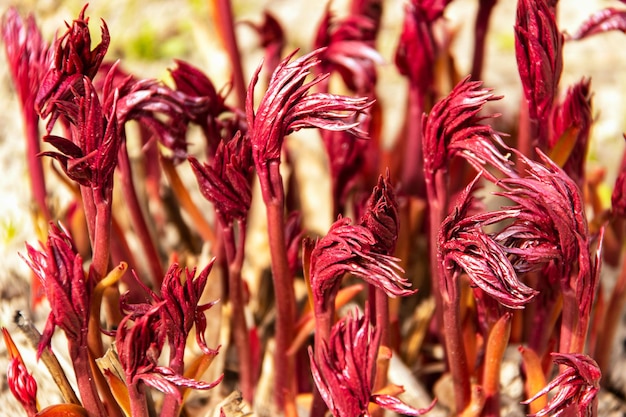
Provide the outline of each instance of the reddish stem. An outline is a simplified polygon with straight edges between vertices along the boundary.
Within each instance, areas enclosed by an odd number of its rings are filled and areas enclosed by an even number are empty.
[[[30,109],[23,105],[22,109],[24,130],[26,137],[26,154],[32,194],[34,200],[37,205],[39,211],[47,223],[53,219],[47,204],[47,193],[45,185],[45,178],[41,158],[38,156],[40,152],[39,121],[39,117],[32,107]]]
[[[391,329],[390,325],[389,304],[389,298],[383,290],[370,285],[369,290],[373,299],[371,305],[375,306],[371,321],[377,329],[381,329],[381,334],[380,345],[385,347],[392,348],[390,335]],[[389,362],[388,360],[381,361],[377,361],[376,375],[372,391],[376,392],[387,386]],[[372,417],[381,417],[385,414],[384,409],[380,408],[372,412]]]
[[[254,391],[254,381],[255,371],[252,366],[252,361],[248,330],[245,318],[244,305],[245,301],[243,296],[244,292],[241,273],[244,257],[245,231],[245,221],[238,221],[238,235],[236,241],[232,224],[223,227],[224,248],[228,265],[229,287],[229,299],[232,311],[232,324],[234,341],[238,355],[239,365],[240,385],[243,397],[248,403],[252,404]]]
[[[94,270],[96,282],[99,282],[108,273],[111,230],[111,216],[112,190],[107,191],[108,196],[103,196],[101,189],[95,189],[93,194],[95,201],[96,211],[94,235],[92,246],[93,252],[91,268]]]
[[[215,14],[215,23],[220,37],[229,57],[232,68],[232,76],[239,107],[242,108],[245,102],[246,96],[246,86],[244,80],[242,64],[235,32],[234,27],[234,19],[230,0],[212,0]]]
[[[321,354],[323,346],[328,346],[332,325],[333,319],[335,312],[335,297],[330,297],[323,305],[315,307],[315,323],[314,346],[314,355],[317,363],[321,363],[325,360]],[[310,417],[323,417],[327,411],[327,407],[321,396],[317,386],[314,385],[313,399]]]
[[[271,257],[271,267],[273,276],[276,305],[275,390],[274,394],[275,404],[278,410],[284,410],[286,399],[293,398],[293,358],[286,355],[292,340],[294,332],[293,325],[296,318],[295,294],[293,286],[293,278],[289,269],[284,231],[285,224],[284,217],[284,192],[281,175],[279,171],[280,160],[273,160],[268,162],[266,167],[258,173],[263,197],[266,207],[269,244]]]
[[[120,177],[124,199],[133,224],[133,227],[146,257],[155,288],[160,288],[163,277],[164,276],[160,258],[144,216],[141,206],[138,199],[132,175],[132,170],[127,149],[126,141],[122,141],[118,155],[118,172]]]
[[[408,195],[423,197],[425,192],[424,187],[424,182],[422,136],[422,115],[424,107],[424,95],[417,85],[412,84],[409,86],[408,101],[408,114],[406,136],[406,143],[404,151],[404,158],[402,170],[402,187]]]
[[[455,395],[456,412],[461,413],[470,402],[471,392],[470,378],[461,327],[460,308],[460,295],[459,276],[458,272],[454,272],[451,277],[445,277],[444,266],[438,261],[437,266],[440,275],[446,282],[446,287],[440,286],[447,289],[442,293],[443,309],[443,328],[446,350],[446,356],[448,364],[448,368],[452,376]]]
[[[484,61],[484,56],[486,35],[488,31],[490,17],[497,0],[481,0],[479,3],[479,7],[474,28],[474,49],[472,69],[471,72],[472,80],[481,80],[482,72]]]
[[[145,393],[142,386],[141,387],[141,382],[128,385],[129,399],[130,397],[131,415],[134,417],[149,417],[147,402]]]
[[[68,346],[74,369],[78,387],[83,407],[87,410],[90,416],[99,416],[103,417],[107,415],[104,405],[98,394],[89,358],[89,350],[87,346],[86,339],[87,327],[84,331],[83,341],[68,339]]]
[[[596,350],[595,358],[603,375],[608,375],[611,354],[613,343],[624,307],[626,303],[626,257],[624,257],[619,277],[612,292],[608,307],[606,309],[606,315],[603,321],[604,323],[600,337],[598,337],[598,342]]]

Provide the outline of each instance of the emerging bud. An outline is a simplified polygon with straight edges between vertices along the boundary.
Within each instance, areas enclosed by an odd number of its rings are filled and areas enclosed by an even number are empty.
[[[495,182],[495,178],[487,169],[489,165],[502,173],[508,176],[515,176],[511,161],[499,151],[496,145],[504,146],[500,137],[490,126],[480,123],[485,119],[491,116],[479,116],[480,112],[488,101],[500,100],[501,96],[495,96],[490,89],[481,88],[481,82],[472,81],[467,77],[455,86],[448,96],[438,102],[433,108],[429,115],[423,119],[423,143],[424,167],[427,181],[433,181],[432,177],[436,171],[447,167],[448,161],[455,155],[459,155],[465,159],[488,178]]]
[[[559,416],[566,410],[572,408],[576,409],[579,416],[592,416],[592,406],[600,389],[601,372],[596,362],[587,355],[572,353],[568,354],[562,353],[552,353],[554,363],[567,367],[545,387],[528,400],[521,402],[527,404],[557,388],[557,392],[543,409],[530,417],[543,417],[549,415]]]
[[[373,246],[373,250],[385,255],[392,255],[394,251],[399,231],[399,221],[398,206],[390,180],[388,171],[386,177],[379,176],[378,182],[366,204],[365,212],[359,222],[373,233],[376,242]]]
[[[423,94],[427,94],[433,83],[436,54],[436,43],[433,32],[433,22],[442,16],[445,5],[440,2],[434,2],[419,0],[412,0],[405,5],[405,16],[401,35],[395,56],[395,63],[400,73],[406,75],[412,85],[417,85]]]
[[[110,37],[106,23],[102,20],[102,27],[101,42],[91,51],[91,37],[88,25],[89,18],[85,18],[85,11],[88,5],[84,5],[77,19],[73,21],[71,25],[67,25],[68,30],[56,43],[56,52],[54,58],[54,66],[49,69],[40,86],[36,101],[36,105],[44,118],[56,110],[56,100],[67,99],[68,94],[74,86],[80,90],[82,86],[81,80],[84,76],[92,81],[97,73],[107,51],[110,41]],[[49,131],[51,126],[49,123]]]
[[[550,114],[561,74],[563,63],[562,51],[563,43],[563,37],[559,30],[552,10],[545,0],[518,0],[515,30],[515,46],[518,69],[529,108],[530,119],[541,120],[547,120]]]
[[[67,338],[86,348],[86,340],[90,308],[91,294],[93,286],[92,280],[87,280],[83,268],[82,259],[78,253],[70,236],[65,230],[51,224],[46,245],[40,242],[41,250],[37,250],[31,246],[27,245],[28,258],[24,258],[29,266],[41,281],[50,304],[51,310],[38,347],[38,357],[49,345],[56,326],[60,327],[65,333]]]
[[[365,16],[351,15],[341,22],[333,22],[333,16],[330,10],[330,4],[328,4],[323,18],[319,26],[315,43],[315,48],[325,48],[321,55],[320,72],[327,72],[337,71],[349,89],[360,94],[373,95],[377,77],[375,65],[383,63],[382,58],[374,47],[372,34],[374,29],[374,23]]]
[[[333,326],[328,344],[322,343],[322,352],[318,355],[316,360],[310,347],[309,353],[314,381],[324,401],[335,417],[369,416],[368,405],[371,401],[386,409],[407,415],[415,416],[424,414],[431,409],[418,410],[406,405],[396,398],[389,395],[372,395],[372,388],[375,374],[380,338],[380,330],[375,330],[370,324],[368,320],[369,315],[367,309],[362,317],[347,316]]]
[[[377,242],[372,232],[364,226],[358,225],[352,225],[350,218],[340,218],[331,227],[327,235],[317,241],[311,254],[310,273],[311,284],[315,302],[321,306],[333,300],[339,288],[343,274],[352,273],[384,291],[390,297],[410,295],[415,292],[408,289],[410,283],[399,274],[403,272],[398,264],[399,259],[376,252],[373,247]]]
[[[34,110],[35,99],[43,78],[48,69],[52,65],[53,50],[43,39],[35,20],[32,15],[23,20],[15,8],[9,8],[5,13],[2,19],[1,35],[4,45],[14,86],[24,109]]]
[[[492,222],[499,217],[488,215],[468,215],[473,201],[470,193],[478,177],[462,193],[454,211],[444,221],[441,226],[438,239],[438,260],[443,263],[446,274],[446,279],[456,279],[457,268],[465,272],[472,283],[480,288],[503,305],[510,308],[523,308],[535,295],[536,291],[522,283],[518,278],[515,270],[504,249],[494,238],[483,231],[482,226],[488,221]],[[458,287],[454,282],[442,289],[446,291],[455,291]],[[447,296],[451,299],[456,299],[457,294],[451,293]]]
[[[37,383],[31,374],[27,370],[23,363],[18,358],[14,358],[9,361],[9,365],[7,371],[7,379],[9,387],[14,396],[22,405],[29,415],[35,415],[30,413],[33,410],[37,411],[37,402],[36,398],[37,388]]]
[[[254,88],[257,82],[261,66],[256,71],[249,86],[246,102],[246,112],[255,163],[259,172],[264,171],[267,162],[280,160],[280,154],[284,137],[297,130],[314,127],[336,131],[348,131],[360,137],[365,133],[359,130],[359,117],[373,102],[365,98],[353,98],[323,93],[309,93],[311,88],[326,78],[328,74],[318,76],[309,82],[305,81],[312,67],[319,63],[319,56],[324,49],[314,51],[291,62],[294,52],[281,62],[271,77],[267,91],[261,101],[256,112],[254,110]]]
[[[2,331],[9,356],[9,365],[7,371],[7,381],[10,389],[14,396],[22,405],[29,416],[33,416],[37,413],[38,409],[36,396],[37,392],[37,384],[32,375],[27,370],[20,353],[13,341],[7,329],[3,327]]]
[[[189,160],[203,196],[214,205],[217,215],[223,225],[232,224],[234,220],[245,220],[251,205],[252,195],[250,177],[253,168],[252,151],[249,140],[238,132],[234,138],[227,142],[220,141],[213,160],[210,164],[202,164],[196,159],[190,156]]]

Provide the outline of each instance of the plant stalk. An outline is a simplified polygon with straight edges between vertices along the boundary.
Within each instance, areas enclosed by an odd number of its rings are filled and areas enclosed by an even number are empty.
[[[78,388],[82,402],[83,407],[87,410],[90,416],[98,416],[103,417],[108,415],[103,403],[100,399],[91,366],[91,362],[89,356],[89,350],[86,342],[87,330],[85,327],[83,340],[73,340],[68,338],[68,346],[74,369]]]
[[[626,256],[622,261],[622,265],[619,276],[611,295],[604,320],[604,325],[601,329],[601,334],[598,339],[595,357],[600,369],[605,376],[609,374],[609,367],[612,348],[620,321],[620,318],[626,304]]]
[[[455,395],[456,412],[459,413],[463,411],[470,402],[471,394],[471,388],[469,372],[461,328],[459,274],[455,271],[451,277],[445,276],[444,266],[439,263],[437,264],[440,276],[444,277],[442,281],[446,279],[446,291],[443,291],[443,328],[448,368],[452,376]]]
[[[120,177],[124,199],[133,223],[133,227],[145,254],[155,288],[160,288],[164,275],[160,258],[144,216],[141,206],[138,199],[132,175],[132,170],[127,148],[126,141],[122,141],[118,155],[118,172]]]
[[[404,151],[404,158],[402,170],[402,186],[406,193],[413,196],[423,197],[425,194],[425,187],[422,139],[422,114],[424,110],[424,93],[412,82],[409,86],[408,99],[408,114],[406,136],[406,143]]]
[[[293,279],[288,265],[287,252],[284,231],[285,226],[284,213],[284,192],[282,178],[279,170],[280,160],[272,160],[267,162],[266,168],[258,173],[263,197],[266,207],[268,234],[276,304],[276,336],[275,369],[276,373],[274,399],[277,410],[285,410],[285,399],[294,398],[293,391],[294,372],[293,367],[293,358],[286,355],[293,338],[294,330],[294,322],[296,318],[295,294],[293,286]]]
[[[317,363],[321,363],[325,360],[321,354],[323,346],[328,346],[332,325],[333,319],[335,312],[335,297],[332,297],[332,300],[325,300],[324,305],[315,307],[315,322],[314,345],[314,355]],[[313,396],[313,400],[311,410],[310,417],[323,417],[328,409],[316,385],[314,385]]]
[[[474,28],[474,50],[472,67],[471,72],[472,80],[481,80],[484,61],[485,43],[489,25],[489,21],[494,7],[498,0],[480,0]]]
[[[232,311],[232,319],[233,335],[239,361],[239,374],[240,386],[243,397],[248,403],[253,404],[254,388],[255,370],[253,369],[248,330],[245,317],[242,278],[241,273],[244,258],[245,234],[245,221],[237,221],[238,227],[238,235],[236,239],[232,224],[223,227],[224,246],[228,265],[229,287],[229,299]]]
[[[213,10],[214,20],[220,38],[223,46],[226,50],[231,64],[232,76],[239,108],[243,108],[246,97],[246,87],[243,74],[243,69],[236,36],[234,28],[234,19],[230,0],[211,0],[209,3]]]
[[[41,149],[40,145],[39,118],[33,106],[28,107],[22,105],[23,122],[26,139],[26,154],[32,194],[34,200],[39,211],[47,223],[52,220],[52,215],[47,205],[47,194],[42,161],[39,155]]]
[[[149,415],[146,396],[142,386],[139,384],[143,384],[140,382],[138,383],[132,383],[128,385],[128,389],[130,401],[131,409],[131,413],[133,417],[149,417]]]

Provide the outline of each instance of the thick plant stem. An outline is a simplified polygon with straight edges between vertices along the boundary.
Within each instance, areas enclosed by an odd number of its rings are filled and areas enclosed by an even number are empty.
[[[578,301],[573,290],[567,290],[563,289],[563,307],[561,321],[559,348],[559,352],[564,353],[582,353],[582,349],[584,346],[584,340],[581,341],[577,336],[580,333],[578,329],[580,324],[579,307]]]
[[[431,278],[432,291],[435,301],[436,309],[435,314],[436,324],[439,326],[442,322],[443,308],[443,304],[440,286],[444,278],[441,274],[441,269],[439,265],[438,250],[438,239],[439,229],[446,215],[448,201],[446,181],[447,179],[447,172],[440,170],[435,173],[425,176],[425,181],[427,194],[427,198],[429,202],[429,251],[432,280]]]
[[[460,412],[466,408],[470,401],[471,391],[470,377],[468,367],[461,328],[460,307],[460,298],[459,277],[457,273],[450,277],[446,277],[448,287],[443,296],[443,326],[448,367],[449,371],[452,375],[455,397],[456,411]],[[441,276],[445,273],[443,265],[438,265]]]
[[[234,21],[231,2],[230,0],[211,0],[209,5],[212,5],[215,24],[218,30],[218,34],[222,41],[222,43],[228,54],[232,68],[232,75],[239,108],[244,106],[246,95],[246,87],[243,74],[243,69],[235,32],[234,27]]]
[[[95,238],[96,208],[94,201],[94,193],[92,188],[87,186],[80,185],[80,190],[81,198],[83,206],[91,247],[94,248],[95,242]]]
[[[140,383],[130,384],[128,387],[131,409],[131,413],[133,417],[147,417],[149,416],[146,397],[142,387]]]
[[[41,148],[40,143],[38,122],[39,118],[36,113],[32,108],[28,109],[24,105],[22,111],[24,118],[24,129],[26,137],[26,154],[29,174],[31,186],[32,196],[41,214],[46,221],[46,223],[52,220],[52,216],[47,204],[47,193],[45,185],[45,179],[42,162],[39,156]]]
[[[281,176],[279,170],[280,161],[272,160],[267,163],[266,169],[258,173],[263,197],[266,207],[269,244],[271,257],[271,266],[274,283],[276,306],[276,319],[275,386],[274,399],[277,410],[284,410],[286,399],[294,398],[293,391],[293,358],[286,355],[293,338],[295,315],[296,310],[293,280],[288,264],[285,238],[284,233],[285,222],[284,217],[284,191]]]
[[[620,273],[611,295],[604,320],[604,325],[603,325],[596,349],[595,358],[604,377],[609,374],[609,368],[611,351],[620,320],[626,301],[626,257],[624,257]]]
[[[86,328],[85,335],[82,340],[74,340],[68,339],[70,356],[72,360],[76,377],[78,388],[81,398],[83,407],[88,411],[90,416],[106,416],[107,414],[103,403],[100,399],[96,386],[95,381],[90,362],[89,355],[89,350],[86,341]]]
[[[383,290],[370,285],[369,289],[370,293],[373,297],[373,301],[374,309],[371,321],[377,329],[381,329],[380,345],[392,349],[390,333],[391,331],[390,325],[389,308],[389,298]],[[389,360],[377,360],[376,375],[372,391],[376,392],[387,386],[389,364]],[[372,417],[382,417],[384,414],[384,409],[380,408],[372,412]]]
[[[424,184],[422,133],[422,114],[424,110],[424,95],[417,85],[410,84],[409,88],[407,130],[406,133],[406,143],[404,151],[404,158],[402,170],[402,187],[407,194],[414,196],[423,197],[425,193]]]
[[[103,356],[103,347],[100,328],[100,316],[101,306],[105,290],[116,284],[125,273],[128,268],[127,263],[121,263],[107,274],[95,287],[93,291],[90,303],[90,312],[88,324],[87,339],[87,345],[89,349],[89,356],[91,369],[94,376],[97,389],[103,399],[103,403],[107,410],[107,415],[111,417],[122,417],[122,413],[111,391],[111,387],[97,365],[95,359]]]
[[[95,274],[96,283],[105,277],[108,272],[111,231],[111,201],[112,196],[110,191],[106,197],[101,195],[101,190],[97,189],[93,192],[96,209],[95,227],[93,242],[93,254],[91,267]]]
[[[241,273],[244,257],[245,229],[245,222],[238,220],[238,235],[236,239],[232,224],[223,228],[224,247],[228,264],[229,286],[229,299],[232,311],[232,328],[235,345],[238,354],[239,364],[239,377],[240,387],[244,399],[251,404],[253,402],[255,371],[252,367],[252,360],[250,348],[248,329],[246,323],[244,307],[243,286]]]
[[[488,30],[490,17],[497,0],[479,0],[479,6],[474,28],[474,50],[471,74],[472,80],[481,80],[483,64],[484,64],[484,56],[486,36]]]
[[[335,300],[332,296],[332,300],[328,300],[321,306],[315,308],[315,323],[314,346],[314,354],[316,362],[321,363],[325,360],[321,354],[323,346],[328,346],[332,325],[333,319],[335,312]],[[313,400],[311,410],[310,417],[323,417],[328,409],[320,394],[319,390],[314,385]]]
[[[134,184],[130,162],[125,141],[122,141],[118,155],[118,170],[120,177],[124,199],[133,223],[133,227],[145,254],[155,288],[160,288],[163,277],[163,271],[160,258],[144,216],[141,206],[139,202]]]

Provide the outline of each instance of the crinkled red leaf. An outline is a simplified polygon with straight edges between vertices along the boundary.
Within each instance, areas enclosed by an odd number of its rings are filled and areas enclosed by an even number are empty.
[[[379,176],[378,182],[367,201],[364,213],[360,220],[361,224],[371,231],[374,237],[375,241],[373,248],[376,252],[387,255],[392,255],[394,251],[399,231],[399,219],[398,206],[393,188],[390,181],[389,173],[388,171],[386,177]]]
[[[581,40],[594,35],[610,31],[620,31],[626,34],[626,9],[607,8],[596,12],[591,15],[570,38],[574,40]]]
[[[515,176],[511,161],[497,147],[505,147],[498,134],[489,125],[481,124],[482,120],[492,116],[479,116],[486,103],[502,98],[493,94],[491,89],[481,88],[481,82],[473,81],[466,77],[444,98],[435,104],[428,116],[423,118],[423,147],[425,176],[431,181],[435,172],[446,167],[450,158],[455,155],[459,155],[465,159],[488,178],[495,181],[495,177],[486,169],[494,168],[508,176]]]
[[[529,113],[532,119],[548,119],[556,93],[563,66],[562,50],[563,44],[563,35],[559,32],[553,11],[545,0],[519,0],[517,6],[515,30],[515,48],[519,74],[523,85],[524,93],[529,105]]]
[[[364,226],[351,224],[350,218],[340,218],[331,227],[326,236],[317,241],[315,247],[311,253],[310,276],[315,302],[322,305],[333,299],[338,289],[344,274],[350,273],[383,290],[388,295],[392,297],[409,295],[415,292],[408,289],[410,285],[409,281],[401,276],[402,271],[396,258],[376,252],[373,247],[376,243],[374,236],[370,230]]]
[[[322,93],[310,93],[310,89],[324,79],[327,75],[318,76],[307,82],[307,78],[311,69],[319,63],[318,55],[324,50],[316,50],[291,62],[294,52],[282,61],[272,75],[268,88],[255,113],[254,108],[254,88],[257,82],[261,66],[257,69],[249,86],[246,102],[246,113],[255,163],[258,169],[271,160],[279,160],[284,137],[294,131],[304,128],[316,127],[329,130],[348,131],[358,136],[365,135],[358,128],[359,124],[358,119],[372,103],[368,98],[353,98]]]
[[[336,417],[348,417],[362,415],[367,412],[367,406],[370,399],[380,338],[380,330],[376,330],[370,325],[367,313],[358,318],[350,315],[333,325],[328,345],[323,344],[319,364],[315,359],[312,351],[309,347],[309,353],[314,381],[327,406]]]
[[[35,110],[35,100],[43,78],[51,65],[54,51],[44,40],[33,16],[29,15],[26,19],[22,19],[15,7],[11,7],[3,14],[0,34],[2,38],[14,86],[24,109]]]
[[[574,407],[580,416],[590,416],[593,403],[600,388],[601,373],[597,364],[593,359],[586,355],[575,353],[552,353],[554,364],[566,366],[550,383],[531,398],[521,403],[528,404],[556,388],[557,392],[548,402],[544,408],[531,416],[536,417],[543,417],[548,415],[559,416],[567,409]]]
[[[438,238],[438,260],[444,264],[446,275],[445,280],[456,279],[455,271],[461,270],[466,273],[473,284],[480,288],[503,305],[510,308],[521,308],[533,298],[536,292],[518,279],[516,271],[510,261],[504,248],[490,235],[484,232],[482,227],[498,220],[504,220],[509,216],[505,213],[495,213],[495,220],[490,214],[469,215],[469,210],[473,203],[471,193],[478,176],[471,184],[467,186],[459,198],[453,213],[448,216],[441,225]],[[458,286],[453,283],[442,288],[447,291],[454,291]],[[448,296],[452,299],[457,297],[451,292]]]
[[[89,19],[84,17],[87,5],[85,5],[77,18],[69,26],[66,32],[55,44],[54,66],[49,69],[42,82],[36,98],[37,108],[41,110],[42,116],[45,117],[55,111],[55,102],[62,99],[67,100],[67,94],[77,75],[80,78],[85,77],[92,80],[98,71],[110,43],[110,37],[106,23],[102,20],[101,35],[101,41],[92,51],[91,46],[91,36],[88,24]]]
[[[232,224],[233,220],[245,220],[249,211],[252,199],[251,182],[251,174],[253,169],[252,150],[248,138],[238,133],[233,139],[227,142],[222,141],[218,146],[214,157],[210,164],[202,164],[196,159],[192,157],[188,158],[197,180],[202,195],[214,205],[218,217],[224,225]]]
[[[46,245],[40,242],[41,250],[38,250],[27,244],[27,255],[24,259],[41,282],[51,307],[51,311],[38,347],[38,356],[42,353],[45,348],[49,346],[55,327],[59,327],[65,332],[67,337],[75,341],[79,345],[86,342],[86,329],[88,325],[90,307],[91,291],[93,284],[91,280],[87,280],[83,267],[82,259],[78,253],[69,234],[63,229],[51,224]]]

